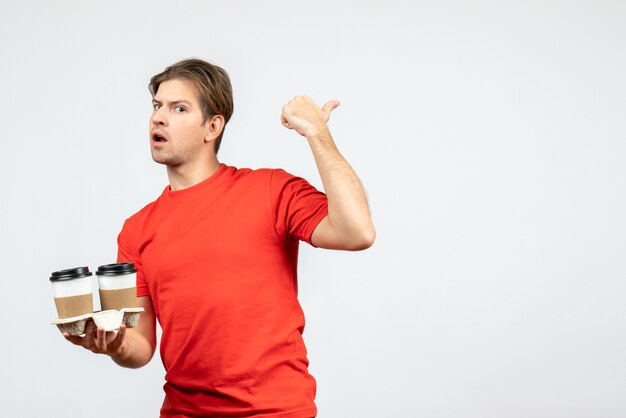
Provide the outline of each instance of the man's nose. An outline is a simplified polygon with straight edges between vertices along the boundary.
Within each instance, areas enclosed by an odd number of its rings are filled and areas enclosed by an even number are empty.
[[[156,110],[154,110],[151,117],[151,121],[153,125],[167,126],[167,119],[165,113],[161,107],[160,109]]]

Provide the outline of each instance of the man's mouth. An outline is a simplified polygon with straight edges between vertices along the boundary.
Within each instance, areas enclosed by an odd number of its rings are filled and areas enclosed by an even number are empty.
[[[167,142],[167,138],[163,134],[158,132],[155,132],[151,135],[153,143],[154,142]]]

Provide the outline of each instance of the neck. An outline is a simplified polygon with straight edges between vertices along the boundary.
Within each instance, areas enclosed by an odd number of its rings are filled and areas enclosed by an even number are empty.
[[[167,166],[167,172],[171,190],[174,191],[182,190],[200,183],[214,174],[219,169],[220,163],[214,155],[211,160],[192,165],[171,166]]]

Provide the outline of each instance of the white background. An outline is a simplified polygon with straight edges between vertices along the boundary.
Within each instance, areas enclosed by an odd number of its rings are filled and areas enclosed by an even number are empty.
[[[226,130],[219,161],[242,167],[281,167],[322,187],[307,142],[279,124],[280,107],[296,94],[307,94],[321,104],[336,97],[343,103],[333,114],[330,126],[338,146],[359,175],[368,193],[378,237],[372,249],[359,253],[324,251],[301,245],[300,298],[307,317],[306,337],[312,372],[317,378],[319,417],[626,417],[626,217],[626,118],[626,3],[619,1],[440,1],[352,1],[341,2],[87,1],[2,1],[0,16],[0,166],[2,182],[0,229],[0,317],[2,321],[0,415],[10,417],[156,417],[162,400],[163,369],[158,356],[144,369],[127,370],[66,342],[50,322],[56,315],[48,277],[53,270],[85,265],[91,268],[116,260],[116,238],[124,219],[157,197],[167,182],[165,170],[150,160],[147,131],[150,110],[149,77],[178,60],[194,56],[219,64],[230,73],[235,93],[235,114]]]

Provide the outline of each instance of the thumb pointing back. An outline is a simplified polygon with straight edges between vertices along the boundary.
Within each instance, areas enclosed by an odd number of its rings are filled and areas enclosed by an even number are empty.
[[[330,112],[336,108],[340,105],[340,102],[337,100],[332,100],[328,102],[322,107],[322,111],[328,115],[329,116],[330,116]]]

